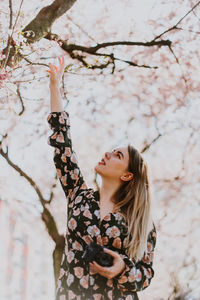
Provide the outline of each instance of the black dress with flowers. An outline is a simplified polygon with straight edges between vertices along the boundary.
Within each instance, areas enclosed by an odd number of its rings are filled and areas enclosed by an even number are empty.
[[[56,300],[85,300],[89,299],[100,300],[127,300],[138,299],[137,292],[143,290],[149,286],[154,275],[154,271],[152,267],[153,262],[154,250],[156,242],[156,230],[155,225],[148,235],[147,250],[141,261],[137,262],[129,259],[124,244],[127,237],[127,224],[123,216],[117,212],[107,214],[102,221],[100,217],[99,192],[87,187],[80,170],[78,166],[76,155],[72,148],[69,115],[65,110],[61,112],[52,112],[48,115],[47,120],[53,132],[48,139],[48,144],[54,147],[54,161],[58,177],[62,186],[67,200],[68,210],[68,215],[65,242],[65,248],[63,253],[59,276],[56,288]],[[111,250],[118,252],[125,262],[126,267],[122,273],[111,279],[105,277],[86,268],[85,264],[82,258],[81,258],[86,247],[91,242],[95,242]]]

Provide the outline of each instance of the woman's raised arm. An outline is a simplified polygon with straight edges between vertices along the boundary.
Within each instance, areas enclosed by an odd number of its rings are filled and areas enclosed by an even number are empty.
[[[59,112],[63,111],[63,102],[60,91],[60,88],[59,88],[63,74],[64,70],[65,62],[64,55],[61,59],[59,56],[59,67],[49,64],[49,66],[50,70],[45,71],[49,73],[50,73],[50,100],[51,112]]]
[[[59,58],[60,66],[58,67],[50,65],[50,71],[47,71],[51,74],[50,79],[51,105],[51,113],[48,115],[47,120],[53,133],[48,139],[48,145],[55,147],[54,156],[54,161],[57,173],[59,179],[66,196],[69,200],[69,207],[72,207],[76,201],[80,201],[80,199],[76,200],[76,198],[80,193],[82,191],[87,189],[86,185],[78,165],[78,161],[75,153],[72,148],[72,144],[70,130],[70,123],[69,116],[68,112],[64,111],[63,108],[62,99],[59,88],[60,81],[64,70],[64,59]]]

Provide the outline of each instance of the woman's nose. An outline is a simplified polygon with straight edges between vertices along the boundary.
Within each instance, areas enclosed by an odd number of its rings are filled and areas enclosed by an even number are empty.
[[[105,154],[106,159],[110,159],[110,154],[111,153],[107,152]]]

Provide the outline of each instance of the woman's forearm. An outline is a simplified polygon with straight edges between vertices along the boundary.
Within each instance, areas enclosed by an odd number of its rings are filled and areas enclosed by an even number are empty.
[[[64,110],[63,105],[63,100],[61,96],[59,85],[56,83],[54,84],[50,84],[50,106],[51,112],[60,112]]]

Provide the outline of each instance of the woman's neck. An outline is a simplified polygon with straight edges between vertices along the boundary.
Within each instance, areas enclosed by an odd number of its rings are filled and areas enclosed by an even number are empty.
[[[103,204],[110,204],[115,203],[115,201],[114,196],[117,190],[119,189],[120,185],[120,184],[112,182],[107,182],[109,181],[102,180],[102,184],[100,188],[100,203]]]

